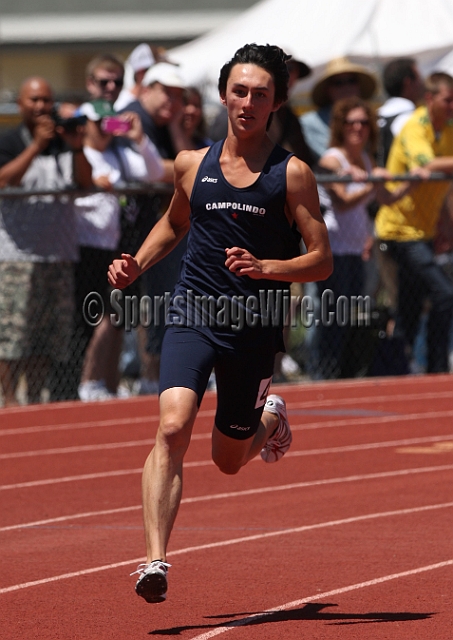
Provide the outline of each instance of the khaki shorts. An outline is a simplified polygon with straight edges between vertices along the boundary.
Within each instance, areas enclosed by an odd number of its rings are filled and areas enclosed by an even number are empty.
[[[34,356],[45,356],[61,362],[67,360],[73,324],[74,306],[73,264],[67,263],[0,262],[0,360],[16,360]]]

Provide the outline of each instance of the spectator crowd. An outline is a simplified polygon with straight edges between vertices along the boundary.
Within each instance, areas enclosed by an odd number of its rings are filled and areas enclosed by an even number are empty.
[[[21,118],[19,126],[0,135],[0,400],[3,406],[52,400],[76,399],[90,401],[158,392],[160,350],[165,329],[165,305],[154,306],[150,323],[139,321],[140,299],[162,300],[175,286],[185,248],[184,241],[114,300],[106,275],[109,263],[124,252],[134,255],[171,200],[175,157],[182,150],[203,148],[228,135],[226,112],[222,107],[207,123],[200,89],[187,85],[179,67],[143,43],[133,50],[125,63],[112,54],[96,56],[86,67],[86,99],[79,104],[56,103],[50,82],[38,76],[25,79],[16,96]],[[453,175],[453,78],[441,71],[422,78],[415,59],[398,57],[385,65],[381,78],[345,58],[331,60],[311,89],[311,108],[298,116],[289,102],[279,106],[268,132],[269,137],[308,164],[318,178],[319,199],[334,257],[334,271],[327,280],[293,289],[294,298],[311,297],[316,322],[285,333],[290,352],[276,360],[274,383],[302,373],[313,379],[450,371],[453,328],[453,209],[450,179],[432,179],[433,172]],[[312,71],[303,61],[289,60],[290,89]],[[136,301],[134,332],[126,330],[127,296]],[[379,80],[388,98],[375,110]],[[11,186],[25,192],[19,197],[7,193]],[[346,320],[338,308],[347,300]],[[370,306],[360,307],[362,296],[370,300]]]

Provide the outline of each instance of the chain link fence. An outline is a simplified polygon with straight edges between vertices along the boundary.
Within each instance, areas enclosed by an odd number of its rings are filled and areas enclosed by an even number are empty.
[[[107,284],[106,272],[111,259],[123,251],[134,253],[169,202],[172,189],[164,185],[129,185],[115,192],[40,191],[26,192],[11,187],[0,192],[0,405],[80,399],[80,381],[110,376],[119,396],[137,392],[134,385],[152,365],[149,354],[158,356],[163,331],[166,301],[176,279],[184,244],[152,272],[143,275],[133,287],[115,298]],[[359,223],[348,223],[348,211],[340,222],[346,246],[354,247],[354,252],[335,255],[334,274],[325,282],[292,285],[285,330],[287,350],[282,369],[274,380],[313,380],[406,374],[430,371],[428,352],[436,338],[436,329],[431,318],[434,301],[419,279],[409,283],[402,280],[397,256],[391,243],[373,237],[374,218],[378,209],[376,203],[369,202],[367,218]],[[453,199],[450,191],[441,212],[433,245],[436,266],[453,289]],[[113,224],[113,210],[119,211],[116,233],[121,242],[114,250],[111,246],[90,246],[83,227]],[[399,323],[401,287],[409,287],[414,304],[410,316],[411,335],[409,343]],[[449,318],[449,325],[438,323],[449,364],[453,350],[451,320],[451,306],[445,301],[443,318]],[[334,181],[351,182],[350,178],[317,175],[322,204],[326,183]],[[445,175],[433,175],[431,181],[447,180]],[[335,233],[335,221],[330,220],[329,233]],[[323,206],[327,223],[329,216],[328,206]],[[30,261],[29,255],[41,256]]]

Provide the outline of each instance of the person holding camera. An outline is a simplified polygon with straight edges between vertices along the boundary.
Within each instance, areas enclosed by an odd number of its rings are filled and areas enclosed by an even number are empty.
[[[105,273],[114,256],[129,248],[129,243],[142,232],[137,222],[139,215],[144,213],[152,220],[153,213],[149,209],[143,213],[141,205],[142,194],[118,195],[118,190],[130,183],[149,183],[161,180],[165,172],[163,161],[155,145],[144,132],[139,115],[134,112],[116,113],[110,102],[103,100],[94,100],[81,105],[79,113],[87,118],[84,146],[85,153],[92,167],[94,184],[104,191],[77,198],[75,202],[77,211],[77,233],[80,245],[81,259],[76,269],[78,325],[81,333],[78,353],[74,359],[80,363],[72,368],[77,371],[81,367],[81,373],[78,396],[82,401],[106,400],[117,394],[119,379],[119,362],[124,334],[123,327],[114,327],[107,312],[99,325],[94,328],[82,317],[83,301],[95,291],[103,298],[105,310],[109,308],[109,293]],[[126,291],[127,295],[140,295],[140,286]]]
[[[78,257],[74,207],[71,198],[58,192],[70,187],[88,188],[92,186],[91,168],[83,152],[83,126],[67,130],[63,123],[57,124],[53,116],[54,98],[49,83],[41,77],[30,77],[22,83],[18,96],[18,104],[22,119],[20,126],[0,136],[0,188],[19,187],[24,190],[38,190],[55,192],[55,194],[15,198],[3,197],[0,202],[0,383],[3,394],[3,404],[7,406],[17,404],[16,390],[20,374],[25,373],[27,379],[28,401],[38,401],[50,362],[66,360],[74,309],[73,286],[73,264]]]

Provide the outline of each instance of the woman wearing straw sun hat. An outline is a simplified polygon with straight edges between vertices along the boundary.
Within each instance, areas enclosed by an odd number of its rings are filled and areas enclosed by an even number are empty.
[[[365,68],[352,62],[344,57],[334,59],[329,62],[313,87],[311,95],[312,101],[317,108],[302,115],[299,119],[303,132],[305,140],[317,162],[323,155],[329,146],[331,113],[333,105],[339,100],[352,97],[359,97],[366,100],[372,96],[377,86],[377,82],[371,73]],[[318,347],[319,334],[314,331],[314,327],[307,328],[306,344],[308,355],[308,369],[311,375],[318,377],[318,362],[319,358]],[[321,184],[317,187],[322,210],[326,213],[332,209],[331,199],[327,190]],[[320,304],[316,286],[310,283],[305,286],[304,293],[312,296],[316,309]]]
[[[300,121],[306,141],[318,159],[324,153],[328,146],[330,117],[333,104],[340,99],[351,97],[359,97],[366,100],[372,97],[377,85],[376,79],[366,68],[352,62],[346,58],[342,57],[331,60],[313,88],[311,98],[317,109],[308,112],[300,117]]]

